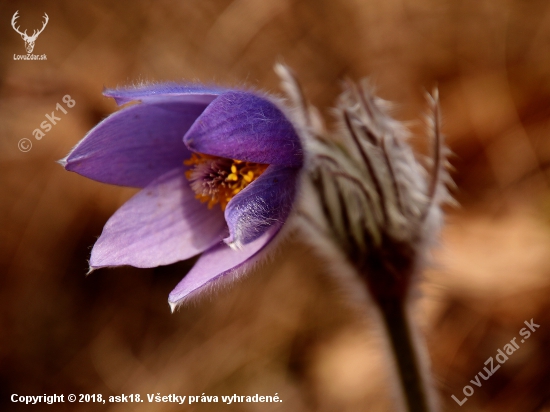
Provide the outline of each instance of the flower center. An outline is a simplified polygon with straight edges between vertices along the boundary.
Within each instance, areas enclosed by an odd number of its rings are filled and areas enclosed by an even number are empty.
[[[195,197],[202,202],[207,203],[209,208],[212,208],[215,204],[219,203],[223,211],[229,202],[233,197],[261,175],[266,169],[268,165],[224,158],[201,154],[193,153],[191,158],[183,162],[187,166],[192,167],[184,173],[189,181],[191,187],[196,194]]]

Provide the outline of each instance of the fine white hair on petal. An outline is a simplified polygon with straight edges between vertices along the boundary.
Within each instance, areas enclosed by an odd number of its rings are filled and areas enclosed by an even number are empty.
[[[274,225],[282,223],[275,218],[269,217],[272,213],[271,209],[264,199],[258,198],[255,202],[251,202],[241,208],[247,211],[246,216],[246,225],[236,225],[236,230],[230,238],[224,239],[224,242],[233,249],[236,250],[242,249],[243,245],[241,241],[246,236],[250,236],[254,233],[256,233],[256,237],[262,234],[265,230],[266,226],[270,227]]]
[[[293,209],[284,225],[277,229],[276,233],[272,233],[273,237],[269,243],[257,253],[247,260],[236,267],[228,270],[216,278],[212,280],[188,294],[183,298],[176,302],[167,301],[173,313],[182,306],[189,306],[195,304],[203,299],[208,298],[213,301],[217,293],[232,287],[239,281],[243,280],[253,271],[272,262],[277,252],[285,240],[296,228],[291,224],[286,224],[292,220],[292,215],[296,212]]]

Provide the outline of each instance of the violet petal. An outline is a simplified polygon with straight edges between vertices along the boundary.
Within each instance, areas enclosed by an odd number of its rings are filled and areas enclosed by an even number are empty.
[[[287,168],[279,166],[270,165],[263,174],[239,193],[229,202],[225,211],[225,218],[229,227],[230,235],[225,241],[229,244],[234,245],[238,248],[253,241],[265,233],[270,227],[282,225],[288,217],[294,201],[299,170],[294,168]]]
[[[218,209],[209,210],[206,204],[199,202],[184,175],[184,167],[179,167],[158,178],[123,205],[107,222],[100,237],[94,246],[91,254],[90,265],[92,269],[110,266],[129,265],[143,268],[164,265],[189,258],[200,253],[218,243],[228,232],[222,212]]]
[[[202,103],[209,103],[226,89],[215,87],[207,87],[203,85],[195,84],[161,83],[163,84],[151,84],[135,87],[130,87],[114,89],[106,89],[102,92],[105,96],[114,98],[118,105],[121,105],[135,100],[139,100],[145,102],[157,99],[171,96],[178,97],[183,101]]]
[[[168,300],[173,310],[184,299],[190,294],[206,286],[211,285],[216,281],[217,286],[222,277],[228,276],[230,280],[239,275],[245,267],[245,264],[255,262],[259,256],[261,251],[273,238],[279,230],[275,229],[266,233],[255,241],[248,244],[239,250],[234,250],[224,243],[217,245],[203,253],[190,271],[179,283],[170,294]]]
[[[303,157],[300,141],[292,125],[277,106],[267,99],[248,92],[232,91],[222,94],[210,104],[185,135],[184,140],[187,146],[193,151],[228,158],[267,164],[273,164],[292,167],[298,167],[302,165]]]
[[[184,159],[190,157],[190,153],[182,142],[182,137],[207,105],[170,100],[152,104],[143,103],[123,109],[113,114],[93,128],[75,147],[61,163],[69,170],[101,182],[134,187],[144,187],[154,179],[170,170],[181,165]]]

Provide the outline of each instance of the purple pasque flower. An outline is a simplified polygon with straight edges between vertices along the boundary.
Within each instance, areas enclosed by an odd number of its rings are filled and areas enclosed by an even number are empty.
[[[144,268],[168,264],[202,254],[192,269],[169,295],[169,303],[173,309],[192,293],[223,279],[231,279],[264,254],[266,246],[271,243],[289,216],[294,202],[299,175],[303,162],[302,146],[294,127],[271,97],[259,93],[230,89],[207,88],[194,85],[160,84],[124,89],[106,90],[104,94],[115,99],[119,105],[134,101],[141,101],[111,115],[92,129],[61,162],[66,169],[101,182],[141,188],[139,192],[122,206],[107,222],[91,253],[90,269],[127,265]]]

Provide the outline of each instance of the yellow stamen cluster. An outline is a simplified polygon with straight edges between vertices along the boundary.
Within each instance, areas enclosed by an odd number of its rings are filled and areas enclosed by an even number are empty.
[[[192,167],[185,172],[186,178],[190,181],[190,185],[196,194],[195,197],[202,202],[207,203],[209,208],[219,203],[223,211],[231,199],[257,178],[264,172],[268,165],[242,161],[194,153],[189,159],[184,161],[184,165]]]

